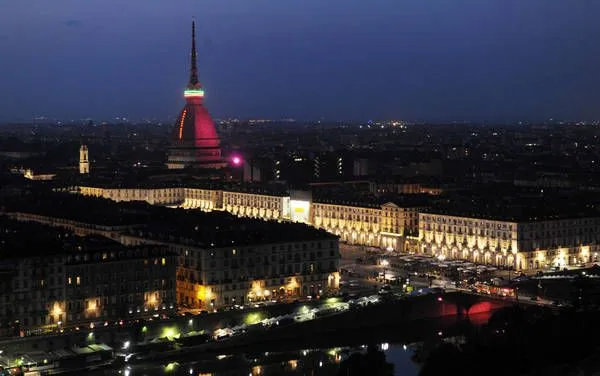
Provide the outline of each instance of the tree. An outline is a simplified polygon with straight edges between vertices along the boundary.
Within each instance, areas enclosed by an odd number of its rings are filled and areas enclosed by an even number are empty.
[[[390,376],[394,375],[394,365],[386,361],[385,353],[377,348],[375,345],[369,345],[366,354],[355,353],[341,363],[338,375],[341,376],[363,375],[380,376]]]

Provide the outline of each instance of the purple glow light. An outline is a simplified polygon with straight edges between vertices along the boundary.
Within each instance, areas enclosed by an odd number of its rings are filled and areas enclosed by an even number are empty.
[[[233,157],[232,161],[234,165],[238,166],[240,165],[242,161],[240,157],[236,156],[234,157]]]

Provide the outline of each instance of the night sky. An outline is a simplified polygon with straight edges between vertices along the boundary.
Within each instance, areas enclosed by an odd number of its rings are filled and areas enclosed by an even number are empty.
[[[35,114],[62,119],[86,118],[109,119],[122,114],[134,119],[147,118],[169,119],[175,117],[184,103],[182,92],[188,77],[191,16],[195,16],[198,24],[200,78],[206,89],[208,110],[216,117],[364,120],[393,118],[422,121],[483,120],[600,119],[600,0],[153,0],[4,0],[0,6],[0,120],[30,120]]]

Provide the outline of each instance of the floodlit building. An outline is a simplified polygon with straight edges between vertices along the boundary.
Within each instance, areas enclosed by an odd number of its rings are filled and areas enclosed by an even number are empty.
[[[600,223],[600,218],[593,216],[533,217],[512,217],[507,213],[493,217],[481,215],[465,215],[433,212],[419,214],[419,235],[420,243],[419,252],[447,259],[461,259],[484,264],[512,267],[519,270],[536,269],[551,267],[560,267],[598,261],[598,253],[600,249],[600,235],[597,230]]]
[[[188,209],[199,209],[205,211],[225,211],[240,217],[256,218],[266,220],[288,221],[308,224],[316,228],[325,230],[340,237],[342,241],[352,244],[384,248],[390,250],[413,250],[418,233],[418,212],[424,208],[423,200],[413,200],[419,204],[412,202],[368,202],[337,200],[320,200],[315,203],[309,191],[274,189],[259,189],[248,186],[195,188],[191,187],[116,187],[80,186],[78,193],[87,196],[107,198],[117,202],[130,201],[144,201],[154,205],[177,206]]]
[[[79,170],[80,174],[89,174],[90,170],[89,153],[87,145],[81,145],[79,153]]]
[[[353,244],[357,244],[376,247],[380,247],[380,228],[381,206],[375,204],[349,203],[319,202],[312,205],[312,209],[314,213],[313,219],[313,223],[315,227],[323,229],[339,236],[341,240]]]

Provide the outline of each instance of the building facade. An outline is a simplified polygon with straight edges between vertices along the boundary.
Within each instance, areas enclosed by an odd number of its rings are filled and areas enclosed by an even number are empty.
[[[305,240],[247,245],[217,246],[206,246],[189,239],[172,237],[167,240],[142,230],[123,235],[122,240],[125,244],[159,244],[165,246],[178,255],[177,280],[177,301],[180,306],[198,309],[214,309],[220,307],[274,299],[283,300],[310,296],[314,297],[338,292],[339,286],[339,242],[336,236],[319,236],[307,235]]]
[[[61,280],[68,281],[63,286],[63,303],[54,312],[63,314],[60,321],[85,320],[116,314],[143,314],[146,310],[170,308],[175,298],[179,306],[207,309],[262,300],[287,299],[330,294],[339,289],[339,241],[336,236],[301,224],[269,222],[250,219],[232,220],[230,216],[211,215],[202,217],[195,214],[161,209],[169,219],[163,224],[150,228],[144,225],[105,226],[32,213],[5,213],[8,217],[22,221],[47,224],[85,235],[98,235],[118,241],[126,249],[141,249],[140,260],[131,258],[122,263],[111,258],[120,256],[119,252],[103,250],[88,255],[78,254],[64,261]],[[155,249],[169,251],[173,258],[145,256],[143,249]],[[121,295],[119,281],[128,280],[125,286],[126,295]],[[164,278],[160,271],[169,271],[173,270],[172,280]],[[172,295],[162,289],[176,289]],[[129,272],[126,277],[114,273]],[[186,217],[181,219],[182,223],[177,223],[177,216]],[[67,310],[73,316],[67,317]]]
[[[176,273],[177,259],[175,254],[169,251],[167,247],[158,247],[141,246],[132,248],[122,247],[112,250],[99,250],[84,252],[83,254],[67,255],[65,264],[66,284],[66,306],[65,313],[67,323],[75,322],[123,318],[142,315],[159,311],[172,310],[176,308]]]
[[[8,252],[0,267],[0,316],[5,334],[22,335],[33,330],[43,331],[54,328],[79,325],[108,320],[141,317],[160,311],[173,311],[176,307],[176,255],[163,246],[126,247],[102,237],[80,237],[65,229],[55,229],[34,223],[12,221],[2,217],[3,228],[11,232],[3,237],[3,251]],[[23,242],[23,236],[34,234],[40,241],[33,239]],[[47,234],[53,235],[51,239],[44,240]]]
[[[311,197],[304,192],[274,193],[206,188],[185,188],[179,187],[149,188],[105,188],[80,185],[78,193],[87,196],[106,198],[117,202],[132,201],[144,201],[154,205],[165,205],[178,206],[188,209],[199,209],[205,211],[225,211],[237,216],[267,220],[276,220],[306,223],[316,228],[325,230],[340,237],[342,241],[352,244],[401,251],[414,249],[419,232],[419,212],[424,206],[404,206],[400,203],[388,202],[382,205],[338,201],[322,202],[314,202]]]
[[[477,263],[510,267],[519,270],[537,269],[551,267],[561,267],[583,263],[597,261],[600,248],[600,235],[596,230],[600,224],[600,218],[577,218],[530,221],[519,221],[497,220],[432,213],[419,213],[419,252],[442,258],[467,260]]]
[[[329,232],[339,236],[341,240],[351,244],[355,244],[376,247],[380,247],[380,239],[381,207],[376,205],[368,206],[370,205],[326,203],[312,203],[313,218],[312,223],[316,228],[322,228]]]

